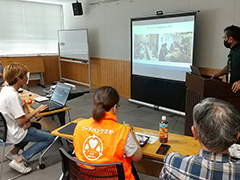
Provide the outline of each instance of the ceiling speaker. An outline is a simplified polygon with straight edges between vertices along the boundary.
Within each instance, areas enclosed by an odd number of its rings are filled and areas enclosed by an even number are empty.
[[[73,12],[74,16],[81,15],[83,15],[82,4],[78,2],[74,3],[72,3]]]

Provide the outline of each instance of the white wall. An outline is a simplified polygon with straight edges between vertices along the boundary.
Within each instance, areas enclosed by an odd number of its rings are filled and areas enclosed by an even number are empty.
[[[238,7],[240,7],[240,0],[122,0],[110,3],[98,5],[89,5],[90,0],[82,0],[84,14],[81,16],[73,16],[71,3],[63,4],[64,14],[65,29],[78,29],[87,28],[89,32],[90,56],[113,59],[130,60],[130,18],[137,17],[150,16],[155,15],[156,10],[162,10],[165,14],[174,12],[201,11],[197,15],[196,27],[195,50],[195,56],[194,61],[196,66],[214,68],[221,68],[226,65],[227,55],[229,51],[223,45],[223,30],[226,26],[234,24],[236,25],[240,25],[240,12]]]

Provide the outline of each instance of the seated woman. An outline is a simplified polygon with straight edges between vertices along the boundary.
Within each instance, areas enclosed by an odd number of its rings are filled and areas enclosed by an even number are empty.
[[[138,161],[142,158],[142,152],[140,147],[129,125],[125,125],[117,123],[116,115],[118,110],[119,96],[118,92],[114,88],[107,86],[105,86],[97,89],[94,95],[93,103],[92,118],[83,120],[78,123],[76,127],[74,132],[73,143],[75,151],[76,157],[81,161],[93,163],[105,163],[122,162],[124,167],[125,177],[126,180],[135,179],[132,173],[131,160]]]
[[[3,115],[6,120],[8,129],[7,136],[7,143],[13,143],[15,147],[10,151],[14,159],[14,153],[15,153],[22,149],[30,142],[37,142],[31,146],[27,149],[23,151],[21,155],[17,156],[17,158],[12,160],[9,164],[10,167],[21,173],[27,173],[31,171],[31,167],[27,167],[24,162],[29,160],[33,156],[49,146],[54,139],[54,138],[50,133],[39,130],[31,126],[30,120],[33,116],[47,108],[47,106],[43,105],[36,109],[30,112],[26,104],[25,105],[18,93],[18,89],[28,82],[27,72],[28,73],[27,67],[19,63],[12,63],[4,68],[3,77],[8,85],[3,87],[0,93],[0,111]]]

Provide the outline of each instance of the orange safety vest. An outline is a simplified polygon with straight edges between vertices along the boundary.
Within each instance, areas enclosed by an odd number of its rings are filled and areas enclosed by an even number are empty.
[[[124,157],[124,149],[125,145],[130,129],[129,127],[122,124],[117,123],[116,116],[108,112],[105,112],[105,116],[99,123],[92,118],[79,121],[75,129],[73,137],[73,143],[75,151],[76,156],[80,161],[94,163],[105,163],[122,162],[125,174],[125,180],[133,180],[135,179],[132,173],[131,161],[131,157]]]

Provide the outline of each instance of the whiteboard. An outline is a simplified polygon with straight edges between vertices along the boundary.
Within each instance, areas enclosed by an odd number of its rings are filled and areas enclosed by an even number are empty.
[[[88,33],[87,29],[76,29],[74,30],[59,30],[58,33],[59,51],[60,58],[61,57],[65,57],[75,59],[89,60],[89,54],[88,37]]]

